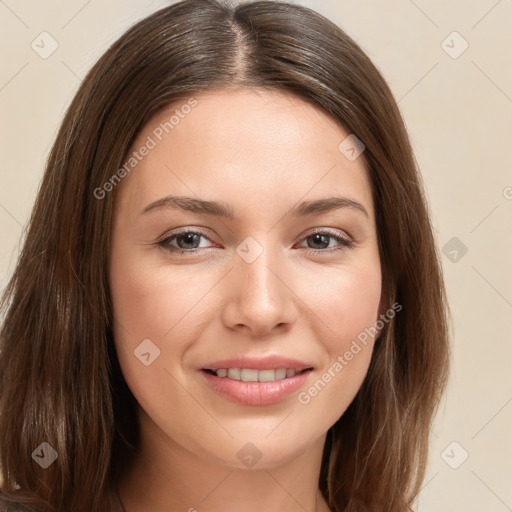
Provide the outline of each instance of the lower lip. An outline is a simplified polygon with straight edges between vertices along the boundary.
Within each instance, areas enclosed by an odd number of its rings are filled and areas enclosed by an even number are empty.
[[[305,382],[312,370],[305,371],[292,377],[270,382],[247,382],[231,379],[227,377],[220,377],[201,370],[201,374],[203,375],[207,382],[217,393],[233,402],[245,405],[258,406],[262,406],[274,404],[283,400],[301,388]]]

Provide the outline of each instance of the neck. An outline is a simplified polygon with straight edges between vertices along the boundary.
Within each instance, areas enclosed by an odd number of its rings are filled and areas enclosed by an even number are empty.
[[[149,510],[156,512],[172,511],[199,512],[206,509],[210,512],[227,512],[243,510],[247,512],[294,512],[301,510],[308,512],[329,512],[328,507],[318,488],[321,459],[325,436],[320,437],[309,450],[286,463],[263,469],[239,469],[191,452],[165,434],[143,411],[140,416],[141,444],[138,455],[120,483],[119,493],[125,512],[141,512]]]

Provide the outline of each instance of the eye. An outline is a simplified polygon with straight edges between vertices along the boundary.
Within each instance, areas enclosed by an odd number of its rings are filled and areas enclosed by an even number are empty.
[[[210,240],[203,232],[189,229],[187,229],[168,236],[157,242],[157,245],[166,249],[172,252],[179,251],[181,255],[186,252],[193,252],[197,249],[205,248],[198,245],[202,237],[207,240]]]
[[[209,247],[200,245],[202,238],[211,242],[208,236],[203,232],[198,230],[186,229],[167,236],[156,243],[160,247],[164,248],[168,251],[182,255],[186,253],[194,253],[199,249],[203,249]],[[341,236],[336,232],[324,228],[320,229],[304,238],[303,241],[312,240],[312,246],[305,247],[307,251],[312,253],[329,252],[340,249],[353,247],[354,243],[352,239]],[[333,247],[331,242],[338,244]]]
[[[311,240],[312,244],[307,246],[307,250],[314,253],[323,252],[331,252],[331,250],[336,250],[353,247],[354,243],[352,239],[341,236],[336,232],[324,229],[320,229],[302,239],[305,241]],[[333,241],[338,245],[333,247],[331,243]],[[331,249],[326,251],[322,249]]]

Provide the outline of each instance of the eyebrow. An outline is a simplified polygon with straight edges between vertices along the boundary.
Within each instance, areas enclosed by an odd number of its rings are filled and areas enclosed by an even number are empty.
[[[148,205],[142,210],[141,215],[157,209],[168,208],[180,209],[193,212],[212,215],[232,220],[235,216],[234,212],[230,205],[224,202],[200,199],[186,196],[168,195],[153,202]],[[331,197],[327,198],[307,201],[294,205],[287,213],[288,216],[300,217],[327,212],[343,208],[348,208],[362,213],[369,219],[369,214],[361,203],[345,197]]]

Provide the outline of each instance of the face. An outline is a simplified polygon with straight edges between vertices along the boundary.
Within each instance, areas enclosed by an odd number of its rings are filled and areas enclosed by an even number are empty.
[[[232,467],[247,467],[242,448],[260,456],[258,467],[272,467],[292,459],[312,447],[342,415],[359,390],[368,369],[375,337],[361,335],[378,321],[381,292],[381,274],[375,218],[369,176],[362,157],[349,159],[337,147],[350,134],[319,108],[282,92],[239,89],[196,94],[158,113],[139,134],[130,152],[138,151],[137,161],[118,185],[112,230],[110,283],[114,312],[115,345],[124,377],[139,404],[142,432],[154,433],[163,443],[180,447],[200,457]]]

